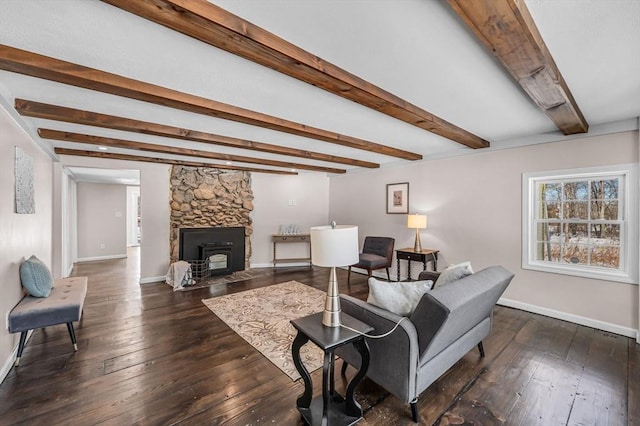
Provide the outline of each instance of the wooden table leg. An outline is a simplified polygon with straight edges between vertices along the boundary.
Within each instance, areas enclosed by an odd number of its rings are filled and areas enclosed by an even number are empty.
[[[323,376],[322,397],[323,401],[322,418],[322,426],[328,425],[328,418],[330,399],[330,386],[333,387],[333,383],[329,384],[329,380],[331,365],[331,354],[328,350],[324,352],[323,372]]]
[[[399,283],[400,279],[400,259],[401,258],[397,257],[397,280]]]
[[[357,386],[365,376],[369,365],[370,360],[368,344],[364,338],[354,341],[353,345],[360,354],[361,358],[361,366],[357,373],[349,384],[346,393],[345,410],[348,416],[362,417],[363,412],[361,407],[354,397],[355,390]]]
[[[300,352],[301,347],[310,340],[302,332],[298,332],[292,344],[292,356],[295,367],[303,379],[305,387],[303,393],[298,398],[296,402],[298,407],[305,408],[309,408],[311,403],[312,397],[313,387],[310,374],[306,369],[301,361]]]

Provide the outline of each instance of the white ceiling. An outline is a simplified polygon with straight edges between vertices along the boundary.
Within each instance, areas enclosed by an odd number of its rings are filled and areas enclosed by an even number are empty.
[[[444,1],[430,0],[214,0],[216,4],[334,64],[410,102],[491,142],[491,149],[563,139],[561,134],[466,28]],[[2,0],[0,7],[0,43],[228,103],[324,129],[422,154],[426,159],[465,154],[473,150],[211,46],[96,0]],[[640,0],[526,0],[526,4],[593,133],[635,129],[640,110]],[[7,72],[0,70],[0,100],[30,134],[44,146],[96,150],[96,146],[40,140],[35,130],[40,127],[139,141],[356,170],[348,166],[164,138],[18,116],[12,108],[15,97],[154,122],[380,163],[383,167],[406,163],[399,159],[275,131],[173,109]],[[139,154],[143,153],[112,148],[110,152]]]
[[[66,167],[67,172],[78,182],[83,182],[105,184],[115,184],[131,186],[140,186],[140,170],[113,169],[84,167]]]

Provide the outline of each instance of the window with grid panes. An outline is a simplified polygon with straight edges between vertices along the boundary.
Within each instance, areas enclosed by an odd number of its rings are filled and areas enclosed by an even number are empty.
[[[612,169],[593,172],[552,174],[525,175],[523,179],[524,198],[525,202],[523,230],[523,268],[625,281],[629,280],[629,219],[628,198],[629,171]]]

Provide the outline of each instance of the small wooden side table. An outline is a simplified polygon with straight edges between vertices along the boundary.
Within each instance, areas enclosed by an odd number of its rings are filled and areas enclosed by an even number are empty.
[[[360,334],[341,327],[327,327],[322,325],[322,312],[290,321],[298,332],[293,342],[292,349],[293,362],[304,381],[305,387],[304,392],[297,398],[297,407],[307,425],[353,425],[361,419],[363,414],[361,406],[355,401],[354,394],[355,389],[365,375],[369,365],[369,350],[365,338]],[[347,387],[345,398],[335,392],[334,379],[335,350],[340,347],[352,343],[362,358],[361,367]],[[300,355],[300,348],[310,340],[324,351],[322,395],[312,399],[313,387],[310,374],[303,365]],[[363,333],[374,331],[372,327],[342,312],[341,317],[342,323]]]
[[[291,262],[308,262],[310,267],[312,266],[311,261],[311,245],[310,234],[288,235],[283,235],[276,234],[272,235],[273,249],[273,265],[275,269],[278,263]],[[308,243],[309,247],[309,257],[291,258],[278,258],[276,252],[276,247],[278,243]]]
[[[424,249],[420,252],[416,252],[413,248],[404,248],[396,250],[397,266],[397,281],[400,281],[400,260],[407,260],[407,279],[411,281],[411,261],[419,261],[423,263],[423,270],[427,270],[427,262],[433,262],[433,271],[437,271],[437,262],[439,250],[433,249]]]

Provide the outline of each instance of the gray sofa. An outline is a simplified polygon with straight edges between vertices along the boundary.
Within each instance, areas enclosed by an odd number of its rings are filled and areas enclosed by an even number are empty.
[[[480,356],[485,356],[481,341],[491,332],[493,307],[511,281],[514,275],[501,266],[493,266],[448,284],[436,287],[423,295],[414,312],[407,320],[402,321],[396,330],[388,336],[381,339],[367,338],[371,356],[369,367],[366,376],[404,402],[411,404],[413,421],[418,422],[417,401],[420,394],[476,345],[480,351]],[[388,332],[402,317],[388,311],[347,295],[340,295],[342,311],[374,327],[375,331],[371,334],[378,335]],[[360,355],[348,345],[336,350],[336,354],[344,360],[343,375],[347,364],[360,367]],[[420,278],[427,278],[427,273]]]

